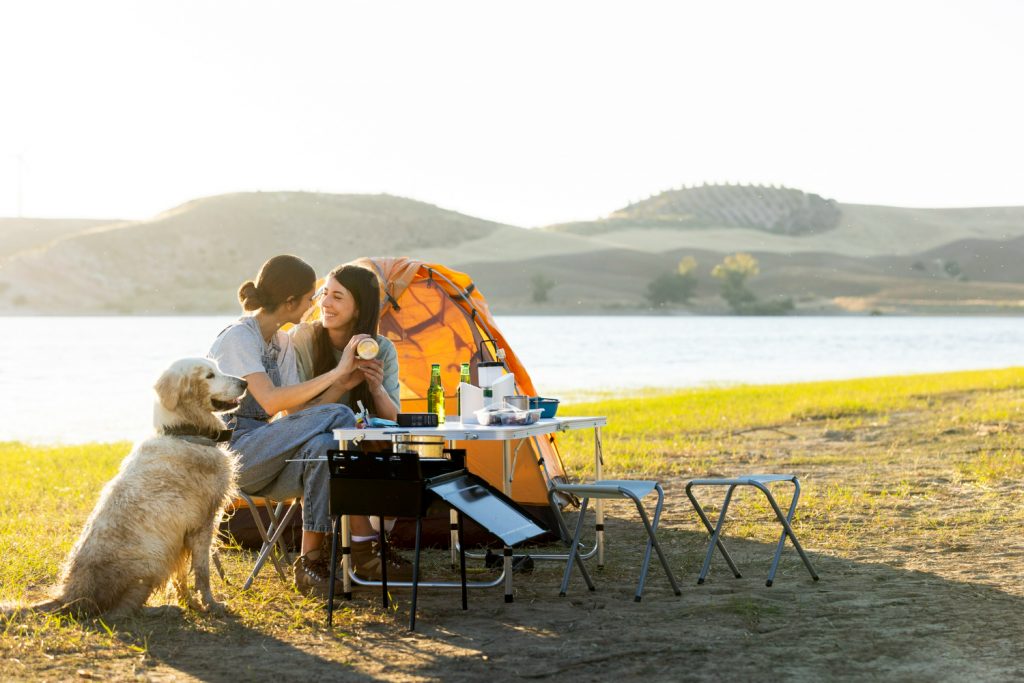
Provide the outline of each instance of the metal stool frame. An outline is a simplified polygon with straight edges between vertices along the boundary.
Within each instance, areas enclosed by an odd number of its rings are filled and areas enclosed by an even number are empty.
[[[654,481],[603,480],[584,484],[568,484],[554,483],[548,495],[558,492],[576,495],[582,499],[579,516],[569,551],[559,595],[565,598],[573,564],[577,565],[590,591],[596,590],[579,551],[580,539],[590,498],[604,499],[615,498],[628,498],[633,502],[645,527],[648,539],[634,600],[640,603],[653,551],[657,552],[660,561],[674,592],[677,596],[681,595],[681,591],[658,541],[656,535],[664,501],[664,492],[660,484]],[[641,500],[652,491],[657,491],[658,499],[652,521],[648,517]]]
[[[819,577],[793,531],[791,524],[799,498],[800,486],[798,478],[794,475],[755,474],[729,479],[699,479],[690,481],[685,488],[686,494],[705,527],[711,535],[709,546],[697,581],[698,585],[703,584],[709,571],[711,559],[716,545],[736,578],[742,578],[740,573],[721,540],[721,535],[729,505],[736,486],[751,486],[761,491],[766,497],[783,529],[775,552],[766,583],[767,587],[772,587],[787,535],[788,536],[814,581],[818,581]],[[713,525],[692,492],[694,486],[729,486],[715,525]],[[788,481],[793,484],[794,490],[788,512],[784,515],[766,484],[780,481]]]
[[[253,497],[239,490],[239,495],[246,503],[263,542],[254,565],[243,586],[243,590],[248,590],[269,557],[282,581],[288,584],[289,580],[278,555],[287,562],[288,554],[282,536],[294,516],[302,508],[299,499],[288,501],[274,501],[268,498],[261,498],[264,504],[260,505],[266,509],[270,518],[269,524],[265,526]],[[290,506],[285,510],[286,505]]]

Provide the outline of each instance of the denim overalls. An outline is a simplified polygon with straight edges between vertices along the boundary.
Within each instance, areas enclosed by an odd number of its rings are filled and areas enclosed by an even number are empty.
[[[327,533],[332,529],[329,511],[329,474],[326,461],[317,459],[326,458],[326,450],[337,446],[332,433],[334,429],[354,426],[355,419],[350,407],[338,404],[329,404],[303,409],[271,422],[264,408],[248,392],[243,396],[238,408],[222,416],[226,425],[235,430],[229,447],[239,455],[238,487],[249,494],[268,497],[277,500],[299,497],[303,499],[303,530]],[[275,386],[281,386],[281,374],[278,362],[280,347],[275,336],[261,351],[261,361],[265,371]],[[235,324],[258,325],[256,318],[248,317]],[[306,464],[287,460],[314,460]]]

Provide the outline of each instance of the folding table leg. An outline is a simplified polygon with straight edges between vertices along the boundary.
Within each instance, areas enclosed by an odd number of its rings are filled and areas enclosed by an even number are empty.
[[[456,566],[457,556],[457,548],[461,548],[461,541],[458,536],[458,525],[461,521],[456,510],[452,507],[449,512],[450,555],[451,567],[453,570]]]
[[[412,589],[409,631],[415,630],[418,591],[419,573],[421,545],[422,517],[417,515],[415,529],[415,547],[413,564]]]
[[[462,606],[463,610],[468,610],[468,593],[466,567],[466,561],[464,541],[464,531],[462,515],[456,512],[457,526],[457,540],[459,551],[459,557],[460,575],[462,599]]]
[[[382,603],[384,609],[389,608],[389,598],[387,585],[388,581],[387,575],[388,557],[388,545],[385,532],[384,517],[378,516],[380,533],[379,534],[380,544]]]
[[[335,516],[333,520],[333,528],[331,536],[331,552],[329,574],[328,617],[327,621],[328,627],[332,627],[334,603],[334,590],[336,579],[337,555],[338,544],[341,522],[340,516]]]

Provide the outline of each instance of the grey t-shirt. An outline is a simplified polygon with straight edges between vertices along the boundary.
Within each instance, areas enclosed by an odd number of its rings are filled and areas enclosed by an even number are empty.
[[[280,375],[280,386],[291,386],[300,382],[294,349],[288,334],[279,330],[272,337],[269,343],[264,341],[256,317],[246,316],[236,321],[217,338],[211,347],[208,357],[216,361],[222,372],[238,377],[244,377],[249,374],[266,372],[262,359],[264,353],[275,355]]]
[[[302,382],[313,378],[313,324],[303,323],[289,330],[299,377]],[[378,358],[383,363],[383,387],[395,405],[400,408],[400,387],[397,351],[392,341],[381,335],[375,336],[379,346]],[[351,393],[347,392],[338,399],[338,403],[348,405]],[[334,362],[340,361],[342,351],[334,348]]]

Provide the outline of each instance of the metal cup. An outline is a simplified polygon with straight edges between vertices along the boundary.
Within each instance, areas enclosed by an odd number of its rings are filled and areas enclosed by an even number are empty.
[[[520,410],[529,410],[529,397],[524,395],[513,395],[504,397],[504,402],[506,406]]]

